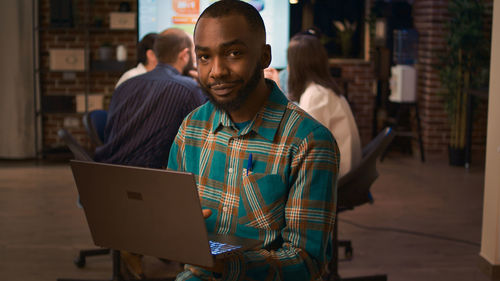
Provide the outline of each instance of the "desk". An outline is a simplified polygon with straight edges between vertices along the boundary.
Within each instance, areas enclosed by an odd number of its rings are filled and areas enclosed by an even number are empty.
[[[487,101],[489,96],[489,92],[487,88],[485,89],[473,89],[469,90],[469,94],[467,100],[467,110],[466,133],[465,156],[465,168],[470,168],[471,156],[472,137],[473,123],[473,118],[472,101],[473,97],[477,97],[481,100]]]

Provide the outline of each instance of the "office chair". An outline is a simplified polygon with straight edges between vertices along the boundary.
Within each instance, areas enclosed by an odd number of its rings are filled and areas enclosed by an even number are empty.
[[[363,156],[360,164],[338,180],[338,189],[337,214],[344,211],[353,209],[357,206],[367,203],[373,203],[373,198],[370,191],[370,187],[379,175],[376,168],[376,164],[381,155],[393,139],[395,134],[391,127],[387,127],[381,132],[367,145],[363,149]],[[352,247],[350,241],[342,241],[338,240],[338,220],[336,220],[333,233],[333,257],[332,261],[329,265],[329,273],[326,277],[326,280],[343,281],[387,281],[387,275],[379,275],[358,277],[346,278],[341,278],[338,273],[338,250],[339,246],[346,246],[346,250],[347,256],[352,255]]]
[[[71,151],[74,156],[75,160],[90,161],[94,161],[90,155],[76,140],[68,131],[64,129],[60,129],[58,132],[58,136],[61,138]],[[81,250],[78,257],[74,261],[75,265],[80,268],[84,267],[86,262],[86,257],[100,255],[105,255],[110,253],[110,249],[91,249],[89,250]]]
[[[62,128],[58,130],[58,135],[68,147],[76,160],[87,161],[94,161],[90,155],[76,140],[67,130]],[[86,262],[86,257],[100,255],[106,255],[110,253],[110,249],[90,249],[88,250],[80,250],[78,257],[74,261],[75,265],[80,268],[84,267]]]
[[[89,153],[85,150],[67,130],[61,128],[61,129],[58,130],[58,135],[61,139],[68,147],[76,160],[87,161],[93,161],[93,159]]]
[[[86,130],[91,140],[94,145],[99,146],[103,144],[104,140],[104,131],[106,123],[107,117],[107,111],[103,110],[94,110],[87,113],[83,116],[83,123]]]
[[[76,160],[87,161],[94,161],[90,155],[76,140],[67,130],[62,128],[58,130],[58,135],[64,142],[72,152]],[[74,262],[77,267],[81,268],[85,266],[86,262],[86,258],[90,256],[103,255],[107,255],[112,251],[109,249],[90,249],[88,250],[80,250],[79,255],[75,258]],[[116,250],[113,250],[112,253],[113,263],[112,261],[113,272],[110,281],[120,281],[124,280],[120,272],[120,251]],[[76,279],[58,278],[57,281],[86,281],[88,280]],[[143,280],[147,280],[151,281],[156,280],[162,280],[169,281],[173,279],[167,278],[163,278],[161,279],[140,279]],[[97,281],[96,279],[91,281]]]

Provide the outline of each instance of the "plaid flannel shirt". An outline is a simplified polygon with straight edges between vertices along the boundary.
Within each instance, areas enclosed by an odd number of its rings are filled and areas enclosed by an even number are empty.
[[[332,255],[332,235],[336,206],[336,186],[340,155],[335,140],[329,131],[294,104],[289,101],[274,84],[267,102],[250,123],[239,131],[226,113],[217,109],[209,102],[192,112],[183,122],[172,146],[168,163],[168,169],[191,172],[196,175],[200,199],[203,208],[212,210],[212,215],[205,221],[209,233],[230,234],[264,241],[263,249],[230,255],[225,263],[224,273],[220,276],[197,267],[187,265],[185,271],[178,275],[177,280],[301,280],[312,280],[319,279]],[[252,162],[248,163],[251,154]]]

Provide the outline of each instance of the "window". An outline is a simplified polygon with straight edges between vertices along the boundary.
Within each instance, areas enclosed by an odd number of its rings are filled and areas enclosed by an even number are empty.
[[[322,37],[322,41],[328,52],[330,58],[368,59],[369,45],[368,27],[366,22],[367,12],[369,5],[368,0],[310,0],[308,1],[299,1],[299,5],[292,5],[291,15],[301,14],[300,20],[302,29],[314,27],[320,30]],[[291,22],[291,29],[299,24]],[[292,35],[301,30],[291,30]],[[294,11],[295,10],[300,10],[300,12]]]

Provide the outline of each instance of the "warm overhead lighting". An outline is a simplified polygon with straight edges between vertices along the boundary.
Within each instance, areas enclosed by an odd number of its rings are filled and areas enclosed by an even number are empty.
[[[289,3],[292,4],[298,4],[298,0],[289,0]]]
[[[375,43],[379,46],[385,46],[387,37],[387,20],[384,18],[377,18],[375,24]]]

